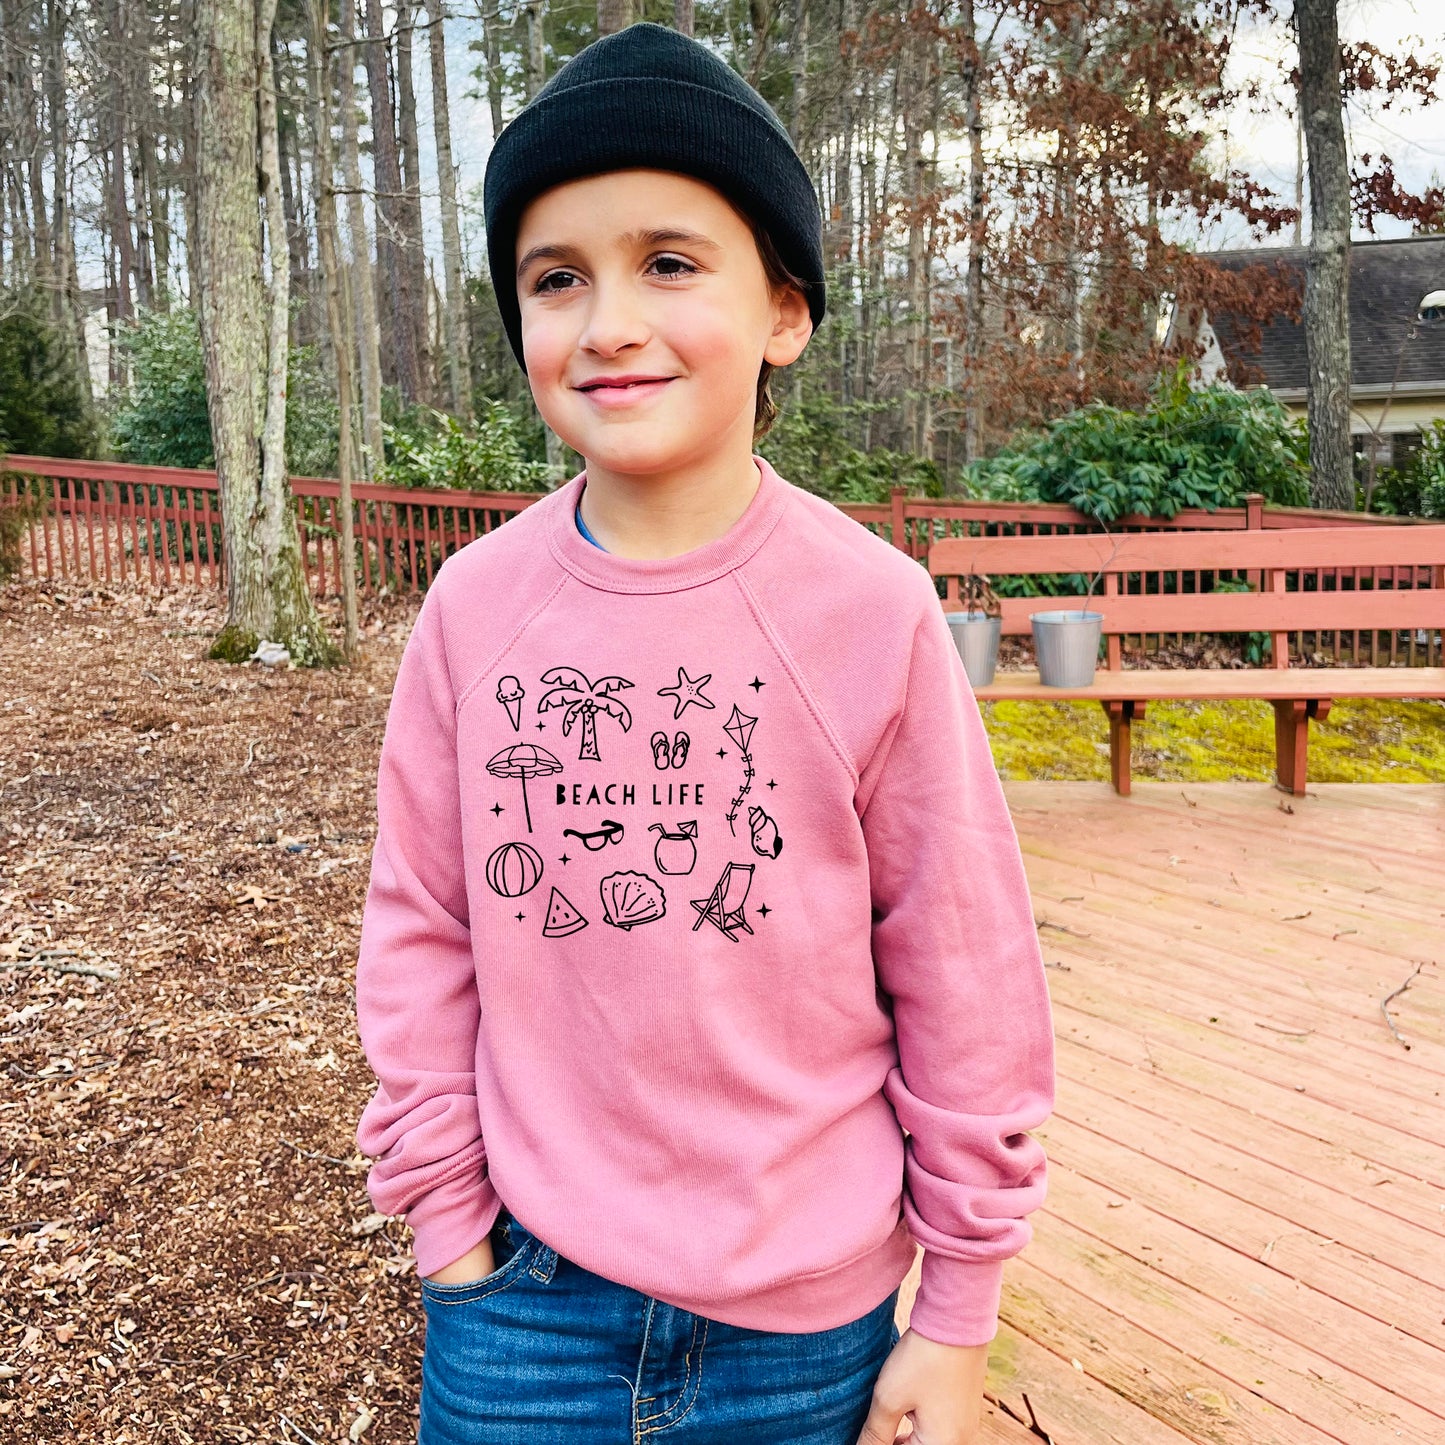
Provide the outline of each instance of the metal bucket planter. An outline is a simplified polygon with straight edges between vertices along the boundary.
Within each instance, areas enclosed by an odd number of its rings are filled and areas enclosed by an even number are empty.
[[[1067,687],[1087,687],[1094,681],[1101,633],[1102,613],[1084,610],[1060,610],[1030,614],[1041,683],[1046,686]]]
[[[972,688],[976,689],[992,684],[995,675],[1001,632],[1001,618],[984,612],[969,611],[944,614]]]

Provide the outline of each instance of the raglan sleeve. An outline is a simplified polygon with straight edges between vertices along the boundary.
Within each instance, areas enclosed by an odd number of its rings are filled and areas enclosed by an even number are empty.
[[[480,1014],[463,860],[454,692],[442,641],[444,566],[429,590],[399,665],[380,755],[377,785],[377,830],[361,927],[356,979],[357,1031],[378,1086],[359,1117],[355,1140],[363,1154],[374,1157],[367,1178],[367,1190],[378,1212],[405,1215],[413,1231],[417,1274],[427,1276],[460,1258],[487,1235],[502,1205],[490,1182],[477,1099],[475,1060]]]
[[[1026,1132],[1044,1123],[1054,1106],[1055,1064],[1051,1006],[1022,857],[976,701],[929,578],[915,630],[902,697],[859,779],[859,809],[869,861],[873,951],[878,982],[892,1002],[899,1058],[883,1088],[908,1136],[905,1142],[903,1210],[912,1235],[925,1249],[910,1328],[940,1343],[977,1346],[997,1334],[1004,1262],[1021,1251],[1033,1236],[1028,1216],[1045,1199],[1047,1163],[1042,1145]]]

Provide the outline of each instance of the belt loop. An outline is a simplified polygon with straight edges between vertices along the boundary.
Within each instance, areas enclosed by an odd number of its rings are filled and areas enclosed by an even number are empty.
[[[536,1253],[528,1271],[535,1278],[544,1283],[550,1283],[554,1275],[558,1261],[558,1253],[552,1248],[535,1237],[537,1248]]]

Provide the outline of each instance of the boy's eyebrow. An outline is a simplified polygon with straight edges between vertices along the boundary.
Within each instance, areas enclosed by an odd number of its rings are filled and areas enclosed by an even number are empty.
[[[616,240],[623,245],[657,245],[676,243],[718,251],[723,249],[718,243],[701,233],[679,228],[638,229],[619,235]],[[519,278],[532,262],[541,259],[568,260],[582,255],[578,249],[565,243],[552,243],[532,247],[522,258],[517,268]]]

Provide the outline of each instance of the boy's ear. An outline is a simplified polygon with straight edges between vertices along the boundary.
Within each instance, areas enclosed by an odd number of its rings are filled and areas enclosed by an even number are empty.
[[[784,367],[793,363],[801,355],[812,335],[813,326],[807,297],[796,287],[788,284],[774,298],[774,327],[763,358],[776,367]]]

